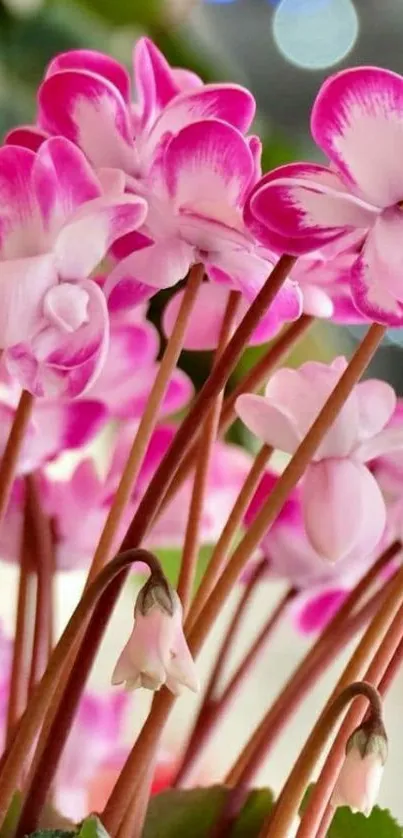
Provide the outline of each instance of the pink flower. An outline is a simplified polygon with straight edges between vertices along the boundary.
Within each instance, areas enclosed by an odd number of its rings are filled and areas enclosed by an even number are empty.
[[[122,321],[115,316],[111,316],[109,350],[101,371],[96,380],[86,392],[86,398],[97,399],[106,407],[110,416],[122,420],[137,420],[141,418],[158,370],[157,358],[160,346],[158,334],[154,326],[143,317],[136,322]],[[160,409],[160,418],[175,413],[187,405],[193,394],[192,383],[186,374],[177,367],[172,373],[164,399]]]
[[[189,350],[213,350],[217,345],[228,299],[228,286],[224,284],[204,282],[199,290],[191,319],[185,336],[184,347]],[[283,325],[286,319],[293,319],[292,314],[300,313],[300,306],[295,304],[299,297],[299,290],[295,283],[288,282],[283,290],[276,298],[273,304],[261,319],[249,342],[250,347],[265,343],[273,338]],[[164,311],[163,320],[163,326],[166,336],[170,335],[175,324],[184,291],[180,290],[169,301]],[[250,306],[247,296],[242,296],[235,319],[238,324]]]
[[[0,148],[0,187],[3,199],[0,211],[0,256],[2,268],[0,331],[0,347],[4,349],[4,362],[9,372],[34,395],[50,397],[64,395],[70,398],[81,394],[96,378],[106,357],[109,338],[108,315],[105,297],[98,284],[89,277],[115,240],[143,223],[146,213],[146,204],[142,199],[117,193],[116,182],[113,191],[103,191],[102,178],[111,189],[109,175],[95,176],[83,154],[67,140],[59,137],[44,141],[36,155],[31,150],[10,146]]]
[[[122,743],[123,728],[125,715],[129,705],[129,697],[123,693],[99,695],[89,691],[82,698],[66,744],[56,777],[55,802],[57,807],[65,817],[72,817],[75,821],[87,815],[88,790],[92,781],[102,769],[113,761],[123,764],[125,753]]]
[[[332,561],[342,558],[357,549],[367,555],[378,543],[384,530],[386,517],[385,504],[376,480],[365,464],[381,453],[403,448],[403,431],[393,434],[385,428],[394,410],[396,401],[393,389],[383,381],[367,380],[357,385],[321,444],[305,474],[302,489],[302,500],[306,532],[315,550]],[[267,444],[290,454],[294,453],[347,366],[345,358],[338,358],[330,365],[313,362],[304,364],[299,370],[281,369],[269,381],[264,396],[244,395],[237,399],[237,412],[248,428]]]
[[[96,168],[111,167],[120,169],[130,175],[140,176],[147,171],[156,150],[164,136],[176,134],[182,127],[205,117],[216,117],[230,123],[243,132],[250,127],[255,111],[254,99],[246,89],[234,84],[217,84],[203,85],[197,77],[185,70],[170,68],[164,57],[150,40],[142,37],[134,48],[134,74],[137,102],[132,104],[130,79],[125,68],[107,55],[86,50],[71,51],[57,56],[51,63],[39,92],[39,128],[46,133],[65,136],[79,145]]]
[[[267,560],[267,577],[283,578],[300,592],[292,608],[298,630],[304,633],[316,632],[323,627],[336,611],[345,597],[377,558],[378,552],[365,553],[358,547],[335,563],[324,560],[324,556],[315,550],[307,536],[304,524],[303,507],[303,484],[299,484],[287,500],[280,513],[261,541],[259,550],[261,555]],[[249,527],[276,484],[279,475],[271,471],[266,471],[245,514],[245,525]]]
[[[347,744],[346,755],[332,795],[331,803],[334,807],[349,806],[353,812],[361,812],[368,817],[377,800],[385,763],[387,758],[387,740],[383,725],[379,722],[379,728],[372,732],[366,731],[365,723],[353,733]]]
[[[116,437],[110,466],[104,479],[98,474],[94,462],[90,459],[84,460],[76,467],[69,480],[57,480],[47,477],[43,484],[43,501],[46,511],[54,520],[56,536],[57,560],[58,568],[67,570],[76,567],[87,567],[96,547],[126,461],[134,432],[133,424],[122,427]],[[216,442],[211,466],[201,529],[201,540],[203,544],[214,543],[221,531],[250,467],[250,457],[237,446]],[[148,548],[170,548],[182,545],[186,526],[192,479],[188,479],[154,525],[146,539]],[[174,425],[162,425],[154,432],[127,511],[116,536],[117,547],[149,482],[172,440],[175,433]],[[9,540],[17,522],[13,528],[11,520],[7,530]],[[12,544],[16,543],[20,528],[13,536]],[[20,527],[23,513],[20,507],[19,515]],[[85,504],[86,516],[81,515]]]
[[[157,289],[174,285],[185,276],[193,263],[202,262],[210,279],[242,292],[249,303],[253,300],[272,270],[273,264],[257,252],[254,240],[243,223],[242,211],[247,192],[255,178],[256,166],[251,139],[247,140],[237,129],[222,120],[207,119],[184,126],[176,135],[166,137],[147,178],[133,184],[133,189],[146,198],[149,208],[146,226],[141,230],[148,237],[113,269],[105,285],[107,295],[115,294],[123,281],[126,287],[130,281],[135,285],[150,285]],[[270,326],[272,334],[284,321],[296,319],[301,312],[301,296],[296,284],[287,280],[276,298],[271,315]]]
[[[316,250],[326,244],[338,240],[341,247],[348,236],[354,232],[360,245],[352,270],[351,288],[355,304],[366,317],[390,325],[403,325],[403,286],[401,274],[401,241],[403,226],[401,207],[403,196],[403,184],[397,149],[403,137],[403,78],[390,71],[374,67],[358,67],[339,72],[326,81],[319,92],[312,111],[311,126],[314,139],[331,162],[331,169],[315,164],[297,163],[281,167],[266,175],[255,188],[250,200],[250,213],[253,217],[253,231],[265,245],[281,251],[301,254]]]
[[[169,597],[165,588],[160,596],[157,582],[153,583],[152,592],[150,588],[151,577],[138,594],[134,612],[134,626],[131,635],[118,660],[112,676],[112,684],[125,683],[127,689],[135,689],[141,687],[156,691],[164,684],[175,694],[180,694],[184,686],[195,692],[198,692],[198,679],[196,669],[185,639],[182,626],[182,606],[176,591],[169,587]]]

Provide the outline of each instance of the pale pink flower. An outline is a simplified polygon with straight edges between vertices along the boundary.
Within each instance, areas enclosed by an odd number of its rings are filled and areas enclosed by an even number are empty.
[[[125,718],[129,705],[129,697],[124,693],[107,693],[103,695],[87,691],[81,699],[60,763],[55,780],[55,805],[65,817],[70,817],[76,821],[86,816],[89,790],[91,783],[104,767],[114,761],[123,763],[125,756],[122,737]]]
[[[353,812],[361,812],[368,817],[377,800],[385,763],[387,758],[387,740],[383,725],[379,723],[378,728],[371,733],[366,730],[366,722],[353,733],[347,744],[346,755],[332,795],[331,802],[334,807],[349,806]]]
[[[362,550],[364,555],[370,553],[382,536],[386,519],[385,503],[376,480],[365,464],[375,457],[392,450],[401,450],[403,446],[403,429],[387,429],[386,426],[395,408],[396,398],[392,387],[382,381],[370,380],[358,383],[320,445],[305,473],[302,489],[302,501],[307,534],[315,550],[333,561],[349,554],[354,550]],[[304,364],[297,370],[284,368],[274,374],[266,387],[265,396],[243,395],[237,399],[237,412],[248,428],[267,444],[293,455],[346,368],[345,358],[338,358],[330,365],[314,362]]]
[[[0,149],[0,186],[2,197],[0,212],[0,255],[2,275],[1,292],[0,343],[6,368],[27,389],[37,396],[76,396],[82,393],[98,375],[107,354],[109,338],[109,326],[106,300],[101,288],[89,277],[115,240],[142,224],[146,214],[146,204],[142,199],[123,194],[123,182],[118,191],[116,177],[104,172],[95,175],[82,153],[65,138],[55,137],[44,142],[36,154],[31,150],[9,145]]]
[[[300,483],[289,496],[280,513],[260,542],[259,555],[267,560],[267,579],[278,578],[286,580],[288,584],[298,590],[298,595],[291,607],[296,626],[303,633],[315,632],[322,628],[338,609],[346,596],[377,558],[379,550],[367,554],[358,547],[336,562],[330,562],[312,546],[305,530],[303,512],[303,484]],[[272,471],[266,471],[262,478],[245,515],[244,523],[246,527],[250,526],[277,483],[279,475]],[[247,570],[247,579],[255,562]]]
[[[151,597],[150,597],[150,579],[138,595],[134,612],[134,626],[131,635],[118,660],[112,676],[112,684],[125,684],[127,690],[143,687],[152,690],[157,690],[164,684],[175,694],[180,694],[184,686],[195,692],[199,691],[197,672],[183,633],[182,620],[182,606],[176,591],[169,587],[169,597],[163,590],[163,595],[159,595],[157,582],[153,585]]]
[[[311,125],[313,137],[331,163],[331,168],[311,163],[297,163],[283,166],[269,173],[256,185],[248,208],[253,218],[252,230],[266,246],[272,247],[277,251],[301,254],[316,250],[326,244],[338,240],[341,248],[353,232],[360,244],[351,272],[351,288],[355,304],[366,317],[388,325],[403,325],[403,283],[401,270],[403,218],[401,208],[403,197],[403,176],[400,164],[399,149],[403,140],[403,77],[390,71],[375,67],[355,67],[337,73],[323,83],[313,107]]]

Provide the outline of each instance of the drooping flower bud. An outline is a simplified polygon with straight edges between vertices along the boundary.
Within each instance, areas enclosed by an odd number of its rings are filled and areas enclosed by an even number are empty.
[[[356,729],[347,742],[346,751],[346,756],[334,789],[331,802],[334,807],[343,806],[349,806],[353,812],[361,812],[368,817],[377,799],[384,767],[387,758],[388,748],[386,731],[381,721],[370,719]]]
[[[130,637],[117,662],[112,677],[112,684],[125,683],[127,690],[142,687],[156,691],[164,684],[175,694],[179,694],[184,686],[196,692],[199,686],[195,665],[184,637],[182,623],[182,606],[177,594],[164,577],[152,574],[138,594],[134,612],[134,627]]]

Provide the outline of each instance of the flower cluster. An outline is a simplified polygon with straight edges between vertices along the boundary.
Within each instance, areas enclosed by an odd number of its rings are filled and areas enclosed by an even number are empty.
[[[260,138],[251,132],[256,105],[249,91],[236,84],[207,84],[188,70],[171,67],[155,45],[144,36],[133,47],[133,80],[118,61],[95,51],[75,50],[56,56],[46,69],[38,91],[36,122],[10,131],[0,151],[0,559],[20,566],[20,579],[36,573],[38,610],[53,571],[87,570],[89,583],[116,552],[119,574],[143,558],[151,573],[136,599],[133,628],[126,646],[117,655],[112,684],[179,695],[185,687],[197,693],[199,682],[194,658],[236,579],[253,588],[261,568],[287,582],[299,631],[322,632],[313,660],[318,661],[326,644],[326,627],[353,590],[365,583],[382,552],[395,544],[389,564],[375,576],[378,594],[386,577],[396,572],[403,531],[403,405],[388,382],[372,378],[358,381],[373,353],[374,345],[349,363],[344,357],[273,369],[315,318],[339,324],[373,324],[368,336],[379,342],[387,326],[403,326],[403,284],[400,267],[403,191],[399,161],[403,132],[403,78],[377,67],[342,70],[323,84],[312,110],[312,134],[330,164],[292,163],[262,175]],[[110,790],[121,766],[129,789],[133,762],[120,738],[129,698],[119,689],[107,696],[83,693],[55,775],[55,803],[76,821],[98,804],[101,787],[121,795],[125,782]],[[366,752],[367,739],[359,752],[351,746],[332,800],[370,812],[385,759]],[[23,674],[16,643],[2,642],[2,731],[9,744],[18,715],[8,694]],[[201,392],[177,363],[181,350],[216,352],[211,373]],[[224,390],[244,348],[272,342],[233,393]],[[88,664],[80,655],[93,629],[92,615],[85,614],[85,636],[58,675],[77,679]],[[144,548],[183,554],[177,592],[171,587],[156,557]],[[235,418],[264,446],[256,458],[224,435]],[[238,673],[220,698],[206,695],[207,720],[203,736],[238,684]],[[192,602],[199,547],[210,546],[212,561]],[[156,757],[146,732],[139,742],[143,780]],[[176,754],[168,780],[193,760],[192,738],[180,765]],[[273,452],[281,452],[289,464],[282,473],[266,462]],[[46,682],[34,654],[29,687]],[[44,619],[37,619],[33,650],[42,649]],[[163,289],[159,321],[148,302]],[[361,693],[375,703],[380,700],[365,684]],[[190,280],[200,276],[194,297]],[[24,736],[24,716],[15,736]],[[281,816],[281,796],[272,824]],[[21,834],[27,834],[23,808]]]

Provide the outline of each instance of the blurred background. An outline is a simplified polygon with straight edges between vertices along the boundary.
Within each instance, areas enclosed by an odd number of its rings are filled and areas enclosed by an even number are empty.
[[[147,32],[175,66],[185,66],[199,73],[206,81],[232,79],[250,87],[258,102],[257,132],[265,139],[264,170],[289,160],[319,156],[308,133],[310,108],[322,79],[339,68],[360,64],[377,64],[403,73],[403,0],[0,0],[0,131],[2,135],[14,125],[31,121],[35,114],[35,93],[47,63],[55,53],[81,47],[106,51],[130,66],[133,39]],[[277,693],[280,678],[286,676],[300,656],[306,644],[289,625],[282,627],[270,652],[262,657],[253,683],[220,731],[220,740],[208,752],[203,770],[210,781],[218,778],[234,757],[269,700]],[[289,769],[297,748],[302,744],[344,661],[339,660],[298,714],[276,756],[263,770],[258,780],[278,786]],[[388,774],[380,802],[392,806],[396,815],[403,816],[400,775],[401,680],[394,688],[387,719],[392,743]],[[357,331],[320,325],[292,358],[297,363],[312,357],[328,360],[338,351],[349,353],[357,337]],[[126,590],[122,607],[117,610],[93,679],[98,686],[106,689],[117,650],[130,632],[133,594]],[[400,335],[391,332],[371,371],[391,381],[401,394],[403,387]],[[83,574],[73,573],[59,576],[59,619],[62,626],[78,598]],[[189,720],[196,707],[193,697],[179,701],[168,735],[168,744],[174,750],[182,739]],[[240,655],[261,616],[275,602],[282,591],[278,585],[265,586],[236,652]],[[7,593],[15,582],[14,567],[1,568],[1,613],[11,629],[13,602]],[[234,595],[203,655],[202,668],[209,668],[213,648],[237,599]],[[130,737],[139,729],[149,700],[143,690],[135,698]],[[204,360],[193,356],[184,359],[187,368],[196,382],[205,375]],[[243,360],[243,367],[251,362],[252,349]],[[151,314],[158,321],[158,309]]]

